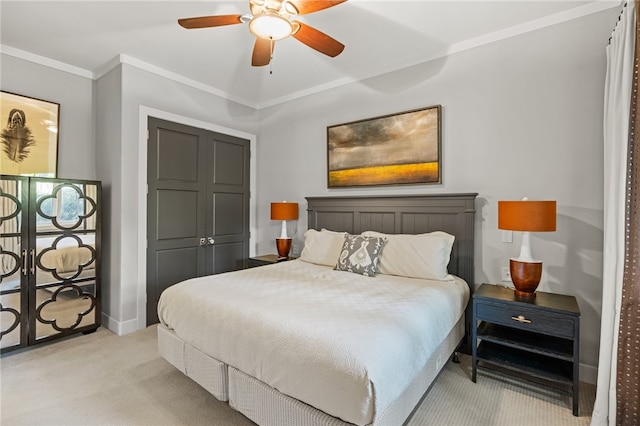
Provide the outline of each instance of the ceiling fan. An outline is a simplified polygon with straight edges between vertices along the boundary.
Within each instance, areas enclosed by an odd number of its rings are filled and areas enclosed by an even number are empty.
[[[263,66],[269,64],[272,58],[275,41],[291,36],[308,46],[330,57],[334,57],[340,54],[345,46],[333,38],[314,28],[292,18],[298,15],[308,14],[335,6],[348,0],[249,0],[251,14],[235,15],[219,15],[179,19],[178,23],[185,28],[190,29],[216,27],[244,23],[249,23],[249,30],[257,37],[254,45],[251,65],[256,66]]]

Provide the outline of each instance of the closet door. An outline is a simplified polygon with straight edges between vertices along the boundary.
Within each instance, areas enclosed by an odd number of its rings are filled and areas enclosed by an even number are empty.
[[[147,179],[148,186],[147,207],[147,325],[158,322],[157,305],[160,295],[166,288],[180,281],[203,275],[206,271],[206,248],[208,244],[205,221],[206,180],[202,178],[206,169],[206,145],[207,135],[204,130],[162,120],[149,118],[149,129]]]
[[[147,325],[158,323],[157,304],[161,293],[168,287],[178,282],[195,277],[242,269],[248,257],[249,227],[249,170],[250,154],[249,141],[234,137],[150,117],[149,126],[147,177],[148,190],[147,201]]]
[[[211,243],[207,249],[207,274],[216,274],[245,268],[248,257],[249,227],[249,174],[250,150],[249,141],[231,136],[216,133],[212,133],[210,137],[208,157],[208,164],[214,166],[207,169],[207,227],[206,234],[212,237]]]
[[[101,188],[99,182],[53,179],[41,179],[31,178],[29,192],[29,258],[27,264],[29,311],[29,345],[82,331],[92,331],[99,327],[101,320],[100,288],[99,281],[101,268],[100,227],[100,209]]]
[[[27,233],[28,193],[28,179],[15,176],[0,176],[0,351],[22,347],[27,345],[28,337],[28,317],[27,267],[23,268],[23,262],[28,261],[28,248],[24,242],[28,241]]]

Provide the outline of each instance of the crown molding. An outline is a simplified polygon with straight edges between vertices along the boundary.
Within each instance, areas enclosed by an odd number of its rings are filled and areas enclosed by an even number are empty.
[[[4,54],[51,68],[70,73],[82,77],[92,79],[94,78],[93,73],[91,71],[43,56],[9,46],[0,43],[0,53]]]
[[[478,37],[453,44],[439,51],[433,52],[428,56],[390,65],[385,68],[374,73],[336,80],[300,91],[278,98],[258,104],[257,109],[266,108],[324,91],[359,81],[380,76],[386,74],[422,64],[468,50],[486,45],[559,24],[617,7],[621,7],[624,0],[597,0],[585,5],[514,26]]]
[[[200,90],[217,96],[252,108],[257,110],[257,104],[254,102],[245,98],[233,95],[225,91],[202,83],[173,72],[166,70],[162,68],[137,59],[131,56],[121,54],[118,61],[122,64],[126,64],[138,68],[174,81]]]
[[[506,39],[542,29],[556,25],[621,6],[621,0],[596,0],[588,4],[531,21],[471,39],[451,45],[446,54],[453,54]]]

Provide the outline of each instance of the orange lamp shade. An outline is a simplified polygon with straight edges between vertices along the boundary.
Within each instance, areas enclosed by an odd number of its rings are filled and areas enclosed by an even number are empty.
[[[271,220],[298,220],[298,203],[288,202],[271,202]]]
[[[498,228],[504,230],[535,232],[547,232],[556,230],[556,201],[539,201],[521,200],[519,201],[498,201]]]

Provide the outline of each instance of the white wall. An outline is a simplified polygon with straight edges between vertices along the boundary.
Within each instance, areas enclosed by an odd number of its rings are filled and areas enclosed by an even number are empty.
[[[93,108],[93,80],[7,55],[1,53],[0,58],[1,71],[0,76],[0,88],[3,90],[60,104],[59,118],[58,177],[80,179],[96,179]],[[1,122],[7,119],[0,117]]]
[[[258,203],[259,253],[273,252],[278,225],[269,220],[270,201],[285,199],[302,203],[297,236],[300,241],[306,227],[305,196],[477,192],[475,283],[501,283],[500,268],[519,253],[520,234],[516,233],[513,243],[502,243],[497,224],[497,200],[522,198],[557,200],[558,210],[557,232],[532,235],[532,250],[544,263],[543,279],[538,290],[576,295],[581,311],[581,360],[584,378],[594,383],[598,352],[601,307],[603,203],[602,125],[605,70],[605,47],[617,16],[617,9],[604,12],[463,52],[441,59],[262,110],[258,149]],[[326,126],[428,106],[442,104],[443,184],[332,190],[326,188]]]

